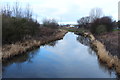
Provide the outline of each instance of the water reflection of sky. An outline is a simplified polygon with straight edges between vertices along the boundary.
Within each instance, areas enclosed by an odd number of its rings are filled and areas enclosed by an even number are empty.
[[[79,36],[72,34],[74,33],[67,33],[63,39],[64,40],[59,40],[55,46],[51,46],[45,45],[47,46],[42,46],[37,50],[35,51],[36,55],[35,56],[31,58],[31,61],[27,61],[17,64],[18,63],[14,63],[7,67],[5,67],[5,70],[3,76],[6,77],[22,77],[47,78],[106,78],[115,77],[115,73],[113,71],[110,75],[109,73],[109,70],[105,68],[100,67],[99,61],[97,61],[97,57],[95,55],[91,55],[91,51],[89,47],[82,44],[78,41],[75,39]]]

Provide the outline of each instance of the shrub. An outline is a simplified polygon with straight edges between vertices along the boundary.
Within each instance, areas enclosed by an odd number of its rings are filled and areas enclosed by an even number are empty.
[[[100,21],[101,24],[106,25],[106,28],[108,32],[112,31],[113,29],[113,23],[111,18],[107,16],[103,17],[102,17]]]
[[[14,43],[14,42],[23,40],[26,36],[32,36],[36,35],[39,29],[39,25],[40,26],[38,22],[33,20],[31,11],[29,7],[26,9],[24,9],[28,12],[23,12],[25,11],[21,8],[22,7],[18,5],[20,4],[16,2],[14,6],[13,4],[13,9],[10,9],[12,8],[8,5],[4,6],[4,8],[2,8],[0,13],[2,16],[2,42],[3,44]]]
[[[98,18],[91,23],[91,28],[90,29],[93,34],[98,34],[99,32],[103,32],[106,31],[106,32],[109,32],[113,30],[113,22],[112,22],[112,19],[110,17],[107,17],[107,16],[101,18]],[[102,29],[100,29],[101,27]],[[104,27],[101,26],[104,26]],[[99,27],[99,28],[96,28]],[[105,27],[105,28],[104,27]],[[96,30],[97,30],[97,31]],[[100,30],[100,31],[99,31]]]
[[[2,22],[2,35],[3,35],[2,39],[2,43],[5,44],[10,43],[14,43],[14,42],[22,40],[26,35],[32,36],[36,34],[38,32],[39,24],[40,23],[35,22],[32,20],[28,20],[24,18],[19,18],[13,17],[1,16],[3,17]]]
[[[87,17],[83,17],[77,21],[77,22],[79,26],[79,29],[81,27],[88,28],[88,25],[90,21],[90,17],[88,15]]]
[[[100,26],[100,19],[98,17],[95,21],[94,19],[94,23],[93,21],[91,24],[90,30],[93,34],[96,33],[96,29],[99,24]]]
[[[96,32],[94,33],[99,34],[106,32],[107,30],[106,31],[106,26],[104,25],[100,25],[96,28]]]

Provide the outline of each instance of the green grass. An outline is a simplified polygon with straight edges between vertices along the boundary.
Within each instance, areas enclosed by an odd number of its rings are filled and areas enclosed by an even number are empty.
[[[72,28],[74,27],[71,28],[65,27],[60,28],[69,32],[73,32],[77,34],[79,34],[80,32],[80,34],[85,32],[89,32],[87,29],[83,28]]]
[[[66,29],[70,32],[74,32],[81,33],[88,31],[82,28],[79,29]]]
[[[120,31],[120,29],[115,29],[112,31]]]

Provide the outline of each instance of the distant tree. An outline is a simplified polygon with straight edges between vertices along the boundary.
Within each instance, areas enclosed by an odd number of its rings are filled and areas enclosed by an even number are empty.
[[[31,11],[30,6],[29,3],[26,7],[25,14],[24,13],[25,17],[25,18],[30,19],[32,18],[32,9]]]
[[[79,26],[79,27],[83,27],[86,28],[88,26],[86,25],[90,23],[90,17],[88,15],[87,17],[83,17],[77,21],[77,22]]]
[[[90,11],[89,15],[91,19],[91,23],[92,22],[98,18],[102,17],[103,15],[102,9],[100,8],[94,8]]]
[[[118,22],[118,26],[120,29],[120,19]]]
[[[101,18],[98,18],[92,22],[91,27],[91,29],[90,29],[92,33],[98,34],[99,32],[99,35],[101,31],[101,33],[104,32],[109,32],[113,30],[113,23],[111,17],[105,16]]]
[[[113,27],[116,28],[118,27],[116,20],[111,23],[113,23]]]
[[[13,15],[18,18],[22,17],[22,9],[18,2],[17,1],[13,7],[13,11],[12,9],[13,12]]]
[[[0,13],[4,16],[8,16],[8,17],[12,16],[12,11],[10,5],[6,4],[5,6],[2,6]]]
[[[98,17],[97,19],[93,21],[91,25],[90,30],[93,34],[96,34],[96,29],[99,24],[100,26],[100,19]]]
[[[46,27],[54,29],[57,29],[59,25],[58,24],[56,20],[54,19],[44,19],[43,22],[43,26]]]
[[[113,25],[114,27],[113,23],[112,18],[108,16],[103,17],[101,18],[100,23],[106,26],[108,32],[109,32],[113,30]]]

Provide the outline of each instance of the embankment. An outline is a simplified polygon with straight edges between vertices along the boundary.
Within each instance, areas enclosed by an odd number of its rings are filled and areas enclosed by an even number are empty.
[[[120,73],[120,61],[118,57],[116,56],[111,55],[111,53],[107,51],[105,47],[100,41],[96,40],[94,36],[90,33],[83,33],[82,35],[86,37],[89,37],[90,38],[90,42],[91,46],[96,52],[98,56],[98,58],[101,62],[105,63],[108,67],[109,68],[114,68],[119,75]]]
[[[44,37],[41,39],[42,38],[38,39],[32,39],[21,42],[16,42],[18,43],[8,45],[4,45],[2,48],[2,59],[3,61],[7,59],[9,59],[17,55],[24,54],[22,53],[27,53],[27,52],[32,50],[40,46],[41,45],[48,43],[52,41],[57,40],[63,38],[63,36],[68,32],[64,30],[59,30],[57,33],[52,35],[48,37]]]

